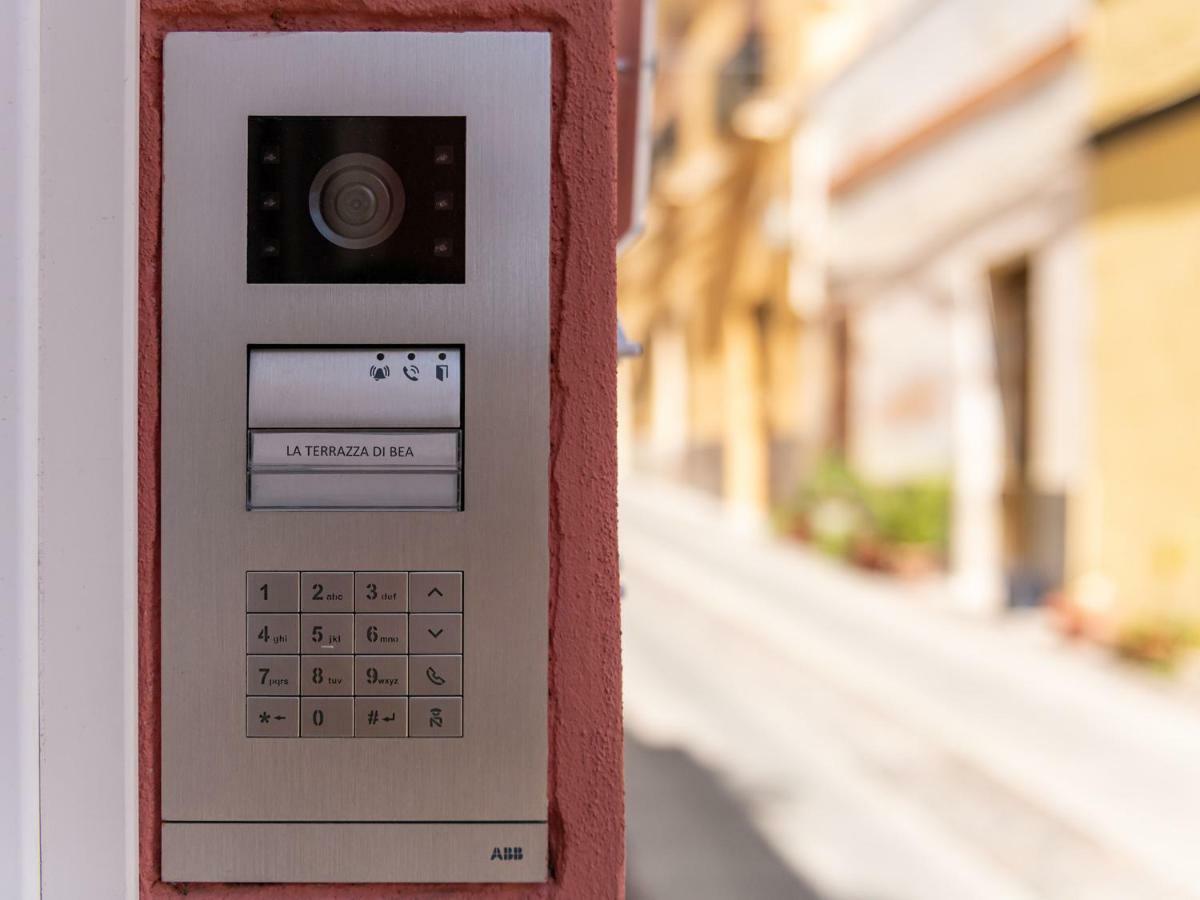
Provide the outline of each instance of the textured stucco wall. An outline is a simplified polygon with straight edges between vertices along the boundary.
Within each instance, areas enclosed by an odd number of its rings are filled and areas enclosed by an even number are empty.
[[[180,896],[183,889],[159,882],[159,486],[160,216],[163,36],[172,30],[540,30],[553,34],[553,99],[551,323],[551,413],[549,795],[551,881],[545,885],[473,886],[189,885],[187,895],[250,898],[353,898],[475,896],[612,898],[623,896],[624,864],[619,619],[616,543],[614,222],[615,218],[613,108],[615,86],[610,3],[600,0],[347,0],[143,0],[142,9],[141,84],[139,490],[140,675],[140,880],[144,897]]]

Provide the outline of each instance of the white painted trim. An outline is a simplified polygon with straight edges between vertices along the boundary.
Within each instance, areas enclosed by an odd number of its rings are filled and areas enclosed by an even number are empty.
[[[37,0],[5,0],[0,8],[0,102],[5,112],[0,125],[0,229],[0,723],[0,882],[16,892],[17,897],[35,897],[39,883],[38,630],[37,581],[38,540],[37,391],[38,362],[37,345],[38,229],[37,181],[38,159],[38,45],[39,5]]]
[[[136,0],[41,0],[41,175],[40,396],[41,774],[42,897],[52,900],[133,898],[137,886],[136,621],[136,323],[138,28]]]

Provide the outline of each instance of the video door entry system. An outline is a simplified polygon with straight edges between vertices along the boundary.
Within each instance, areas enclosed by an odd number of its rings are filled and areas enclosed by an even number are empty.
[[[161,400],[162,875],[168,882],[537,882],[546,879],[550,39],[543,33],[173,34],[165,43]]]

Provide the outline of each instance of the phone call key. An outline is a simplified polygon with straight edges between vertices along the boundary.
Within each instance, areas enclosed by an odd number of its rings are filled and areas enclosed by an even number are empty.
[[[463,694],[462,681],[462,673],[463,657],[456,655],[445,656],[409,656],[409,675],[410,693],[421,695],[459,695]]]

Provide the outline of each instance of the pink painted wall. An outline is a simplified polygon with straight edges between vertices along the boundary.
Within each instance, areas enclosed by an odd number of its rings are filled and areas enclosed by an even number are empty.
[[[189,885],[189,897],[260,898],[352,898],[482,896],[549,898],[621,898],[624,894],[624,830],[615,449],[614,73],[610,3],[601,0],[279,0],[142,0],[141,74],[139,487],[140,677],[140,880],[142,897],[179,897],[179,888],[159,881],[159,427],[160,217],[163,36],[172,30],[540,30],[553,34],[552,311],[550,574],[549,766],[551,879],[546,885],[405,886]]]

